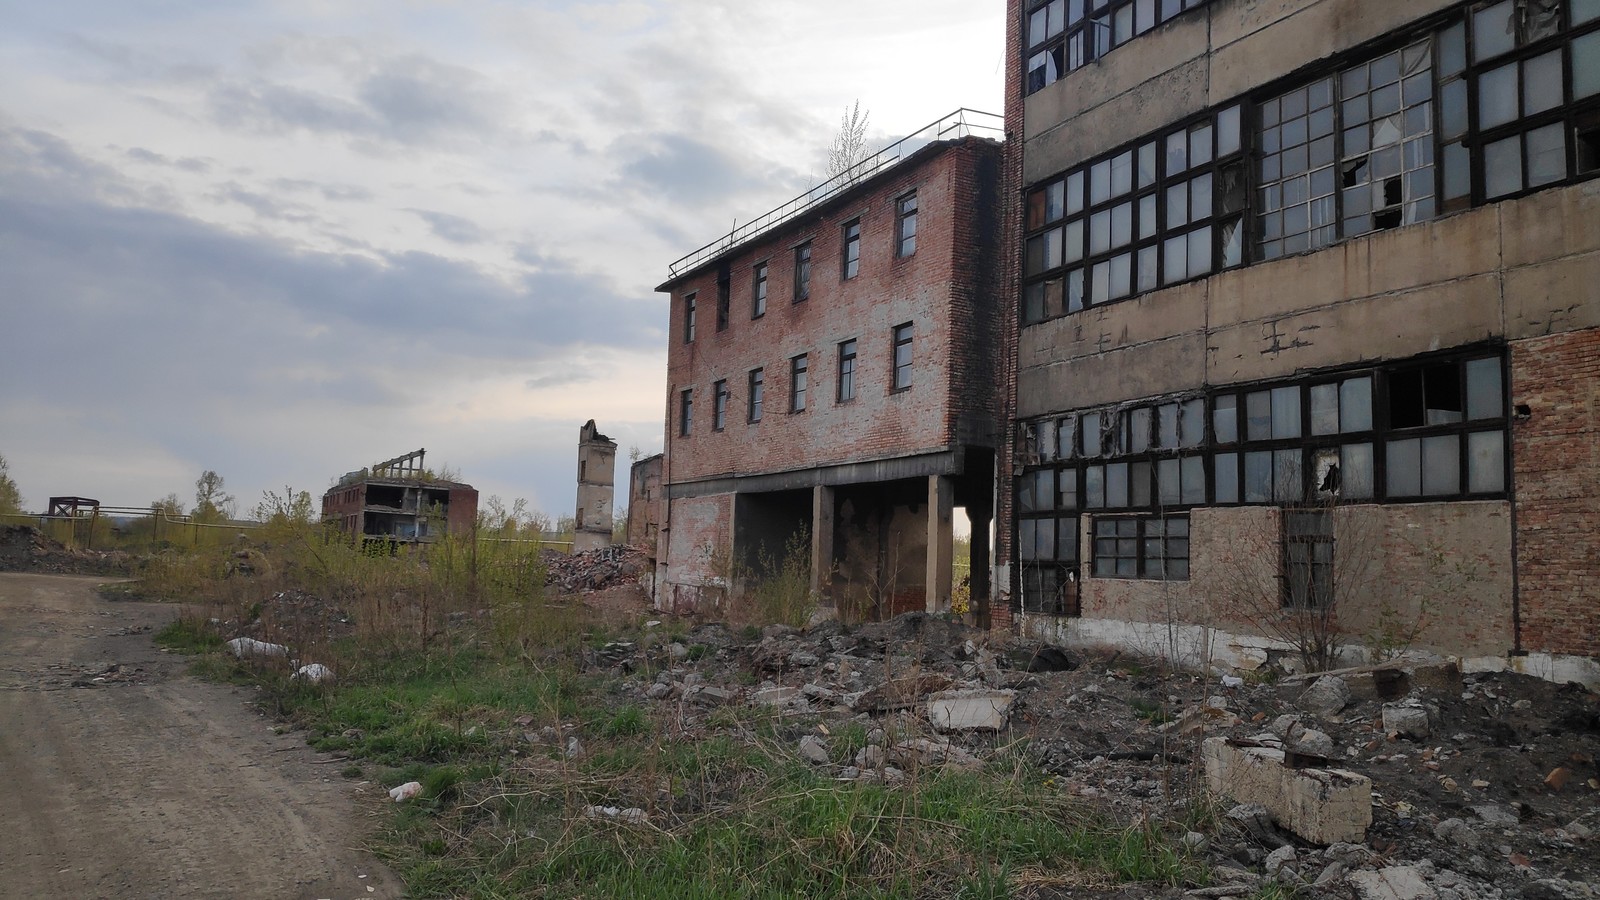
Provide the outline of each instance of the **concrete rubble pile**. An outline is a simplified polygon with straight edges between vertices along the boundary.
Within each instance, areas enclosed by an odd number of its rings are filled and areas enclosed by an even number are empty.
[[[1252,897],[1274,881],[1302,896],[1351,900],[1600,899],[1600,768],[1600,698],[1582,688],[1505,673],[1467,674],[1444,662],[1403,662],[1306,677],[1171,672],[1149,661],[1091,656],[1023,644],[914,612],[882,623],[845,627],[831,620],[805,631],[775,625],[748,636],[720,625],[651,625],[639,640],[611,644],[587,656],[587,665],[619,673],[633,702],[668,705],[673,720],[690,729],[728,707],[763,708],[788,733],[795,755],[837,779],[899,783],[918,767],[977,766],[1002,754],[1025,752],[1047,776],[1040,790],[1066,792],[1124,817],[1169,822],[1213,819],[1206,831],[1172,836],[1188,852],[1205,856],[1215,877],[1211,886],[1145,890],[1139,897]],[[559,748],[564,732],[537,738]]]
[[[557,589],[562,593],[575,593],[602,590],[636,582],[645,571],[646,557],[643,551],[633,547],[619,545],[573,554],[546,552],[544,556],[547,568],[546,585]]]

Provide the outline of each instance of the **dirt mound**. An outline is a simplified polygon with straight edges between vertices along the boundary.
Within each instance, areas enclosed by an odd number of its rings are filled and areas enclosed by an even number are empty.
[[[124,575],[131,573],[132,561],[127,554],[115,551],[109,552],[69,549],[32,526],[24,525],[0,525],[0,571],[67,574]]]

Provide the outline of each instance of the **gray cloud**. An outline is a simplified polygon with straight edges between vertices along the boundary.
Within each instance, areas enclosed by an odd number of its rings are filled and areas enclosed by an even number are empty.
[[[482,243],[487,240],[487,235],[477,224],[466,218],[442,212],[418,209],[407,210],[423,220],[437,237],[457,244],[473,244]]]

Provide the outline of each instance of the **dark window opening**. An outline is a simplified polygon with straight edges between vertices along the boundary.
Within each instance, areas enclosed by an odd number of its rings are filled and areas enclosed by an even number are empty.
[[[695,340],[697,305],[697,295],[692,293],[684,298],[685,317],[684,322],[684,343],[690,343]]]
[[[725,264],[718,272],[717,292],[716,327],[719,332],[727,329],[730,323],[731,281],[728,269]]]
[[[725,425],[727,405],[729,396],[726,380],[720,380],[715,382],[713,386],[714,396],[713,419],[713,430],[719,432],[724,430]]]
[[[1334,601],[1334,525],[1330,510],[1285,510],[1283,521],[1283,605],[1288,608],[1307,609],[1329,609]]]
[[[896,255],[903,258],[915,254],[916,244],[918,221],[918,203],[917,196],[914,192],[897,199],[897,244]]]
[[[804,412],[806,405],[808,370],[808,354],[801,354],[791,359],[791,373],[790,412]]]
[[[683,437],[689,436],[691,432],[692,415],[693,407],[692,389],[685,389],[680,392],[679,427],[679,435]]]
[[[752,304],[752,318],[759,318],[765,315],[768,295],[768,265],[765,261],[756,265],[754,269],[754,278]]]
[[[1189,576],[1189,519],[1185,516],[1162,517],[1099,517],[1094,520],[1093,571],[1095,577],[1164,580],[1187,580]]]

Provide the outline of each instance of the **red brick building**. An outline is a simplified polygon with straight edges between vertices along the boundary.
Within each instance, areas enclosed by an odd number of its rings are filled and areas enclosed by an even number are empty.
[[[1600,131],[1600,6],[1590,2],[1131,0],[1008,0],[1007,147],[1006,282],[1015,292],[1008,398],[1016,424],[1001,455],[1001,577],[1022,630],[1069,644],[1115,645],[1194,662],[1258,662],[1286,648],[1265,626],[1331,609],[1350,655],[1406,648],[1456,656],[1469,668],[1507,668],[1600,686]]]
[[[437,479],[423,467],[425,450],[420,450],[344,475],[322,498],[322,519],[354,535],[400,543],[428,543],[436,541],[448,534],[470,535],[476,519],[478,493],[471,485]]]
[[[995,450],[1002,426],[995,387],[1000,370],[998,212],[1002,204],[999,133],[995,117],[963,110],[896,144],[786,205],[676,263],[660,290],[670,296],[669,390],[661,477],[666,499],[658,536],[657,604],[667,609],[722,603],[735,578],[768,572],[793,553],[809,560],[812,585],[820,598],[850,615],[872,616],[949,606],[953,508],[964,507],[974,524],[974,596],[987,599]]]

